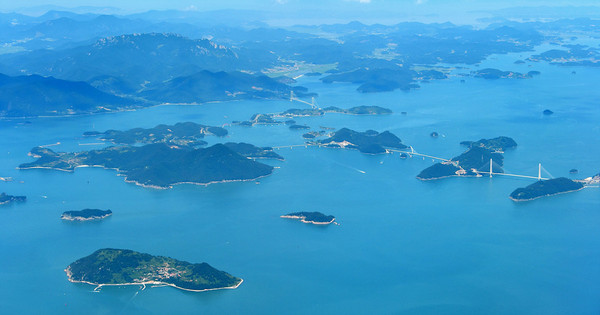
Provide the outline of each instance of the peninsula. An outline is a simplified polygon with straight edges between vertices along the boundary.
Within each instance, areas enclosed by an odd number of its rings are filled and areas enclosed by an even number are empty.
[[[26,196],[17,196],[9,195],[3,192],[4,193],[0,193],[0,205],[5,204],[7,204],[13,202],[21,202],[26,201]]]
[[[280,216],[281,218],[294,219],[299,220],[304,223],[320,225],[327,225],[332,223],[335,221],[335,217],[331,215],[326,215],[320,212],[297,212],[284,215]]]
[[[75,283],[84,283],[97,286],[95,291],[104,286],[137,285],[162,285],[169,286],[183,290],[197,292],[221,289],[235,289],[244,281],[227,273],[216,269],[206,263],[191,263],[162,256],[156,256],[125,249],[101,249],[88,256],[80,259],[69,265],[65,270],[69,281]]]
[[[584,188],[584,184],[564,177],[557,178],[546,180],[541,180],[534,183],[523,188],[519,188],[513,191],[510,195],[510,199],[517,202],[522,201],[528,201],[548,196],[577,191]]]
[[[65,171],[73,171],[79,167],[102,167],[108,169],[116,169],[118,173],[124,175],[127,182],[133,182],[144,187],[161,188],[170,188],[174,185],[186,183],[206,185],[211,183],[252,180],[272,174],[273,167],[255,161],[239,154],[222,144],[217,144],[207,148],[194,149],[187,146],[177,146],[164,143],[157,143],[138,147],[130,146],[118,146],[97,150],[69,153],[55,152],[47,148],[36,147],[31,150],[30,155],[38,158],[35,162],[20,164],[19,169],[33,169],[38,168],[55,169]]]
[[[89,209],[82,209],[84,210],[67,211],[62,214],[61,219],[71,221],[83,221],[98,220],[103,219],[113,214],[111,210]]]
[[[408,147],[402,143],[400,139],[389,131],[385,131],[381,133],[373,130],[368,130],[364,132],[358,132],[347,128],[343,128],[331,134],[329,138],[317,141],[313,143],[319,145],[328,147],[357,149],[361,152],[371,154],[376,154],[387,153],[386,148],[397,149],[404,149]]]

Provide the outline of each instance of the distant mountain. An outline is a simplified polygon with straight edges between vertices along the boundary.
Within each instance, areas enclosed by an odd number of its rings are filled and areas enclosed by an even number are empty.
[[[50,10],[46,12],[46,13],[35,18],[35,20],[39,22],[43,22],[63,18],[68,18],[73,20],[82,21],[90,20],[96,17],[98,15],[89,13],[81,14],[65,10]]]
[[[225,25],[234,26],[246,26],[258,24],[265,25],[257,21],[264,21],[269,14],[265,11],[225,9],[223,10],[200,11],[166,10],[153,10],[141,13],[128,15],[127,17],[133,19],[137,19],[153,21],[172,22],[186,23],[205,26]]]
[[[27,50],[50,49],[65,49],[94,43],[97,39],[113,36],[118,36],[123,34],[164,33],[175,33],[194,38],[203,38],[206,32],[198,26],[182,23],[155,22],[151,21],[125,18],[121,16],[105,15],[84,15],[62,14],[58,12],[50,15],[57,17],[53,19],[41,19],[41,17],[33,19],[25,19],[15,15],[0,15],[0,39],[11,45],[21,47]]]
[[[102,92],[84,82],[78,82],[61,80],[50,77],[44,77],[36,75],[12,77],[0,74],[0,117],[23,117],[49,115],[55,115],[78,114],[109,111],[141,104],[138,102],[126,99]]]
[[[264,75],[255,75],[239,72],[212,72],[204,70],[189,76],[185,76],[176,78],[149,88],[138,95],[148,100],[161,102],[182,103],[198,103],[219,100],[267,98],[280,98],[289,97],[291,91],[301,96],[306,94],[306,89],[302,87],[292,87]]]
[[[35,25],[28,29],[28,35],[34,34],[37,37],[51,38],[55,40],[64,38],[75,41],[84,41],[92,38],[113,36],[128,33],[135,32],[136,28],[141,29],[149,24],[144,22],[124,19],[109,15],[102,15],[100,16],[94,16],[90,19],[83,20],[70,17],[62,17],[55,19],[45,21]]]
[[[149,82],[162,82],[180,76],[191,75],[202,70],[219,71],[243,70],[241,69],[256,70],[261,69],[262,65],[253,63],[249,58],[240,58],[236,52],[231,49],[208,40],[195,40],[174,34],[150,33],[148,34],[134,34],[109,37],[98,40],[94,44],[58,51],[37,51],[32,53],[7,55],[0,56],[0,64],[12,65],[12,72],[18,72],[33,73],[65,79],[87,81],[99,76],[105,75],[119,78],[131,84],[140,86]]]
[[[0,25],[9,25],[13,26],[26,24],[35,21],[35,18],[33,17],[17,13],[4,13],[0,12]]]
[[[397,67],[394,69],[359,69],[348,73],[334,74],[321,78],[324,83],[343,82],[348,82],[362,84],[356,89],[362,93],[391,91],[396,89],[409,90],[412,88],[418,88],[419,86],[414,83],[413,80],[418,74],[414,71],[405,68]]]

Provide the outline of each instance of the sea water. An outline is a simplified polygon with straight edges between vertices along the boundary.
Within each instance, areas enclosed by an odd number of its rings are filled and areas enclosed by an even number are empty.
[[[514,189],[531,184],[534,180],[510,177],[454,178],[424,182],[414,177],[434,161],[416,157],[403,160],[396,154],[371,156],[352,150],[306,147],[277,150],[286,160],[264,162],[277,167],[272,175],[253,182],[215,184],[207,186],[179,185],[167,190],[146,189],[126,182],[112,170],[81,168],[72,173],[53,170],[16,170],[17,165],[33,160],[26,154],[34,146],[61,143],[50,148],[59,151],[79,151],[105,147],[95,139],[81,137],[84,131],[144,127],[190,121],[213,126],[250,118],[253,113],[273,113],[306,105],[281,100],[209,103],[197,106],[162,106],[105,115],[0,121],[0,177],[14,177],[13,182],[0,182],[0,192],[28,196],[27,202],[0,206],[0,312],[8,314],[32,313],[147,314],[187,313],[218,314],[272,313],[321,314],[340,313],[453,314],[597,314],[600,310],[600,189],[594,188],[524,203],[515,203],[507,197]],[[457,69],[449,79],[423,84],[417,91],[359,94],[354,84],[323,84],[316,78],[301,78],[298,83],[319,94],[319,105],[344,107],[376,105],[392,109],[395,114],[383,116],[356,116],[336,114],[294,119],[313,127],[389,130],[421,153],[450,158],[466,150],[459,142],[504,135],[515,138],[519,147],[504,153],[506,172],[537,176],[538,162],[554,176],[587,177],[600,172],[600,91],[597,87],[600,69],[555,66],[544,63],[513,64],[514,60],[527,58],[527,53],[493,56],[479,66],[524,72],[537,69],[542,75],[527,80],[488,80],[459,76],[479,68]],[[90,285],[68,283],[64,268],[74,261],[106,247],[127,249],[194,262],[206,262],[245,280],[239,289],[194,293],[167,287],[106,287],[95,293]],[[303,143],[302,132],[278,125],[249,127],[229,126],[227,138],[206,137],[210,144],[227,141],[246,142],[261,146],[279,146]],[[283,214],[301,211],[318,211],[336,216],[339,225],[315,226],[280,218]],[[98,222],[67,222],[60,220],[61,212],[86,208],[112,209],[113,216]],[[542,116],[543,109],[555,111],[553,116]],[[579,169],[580,175],[568,175],[571,168]],[[429,136],[433,130],[441,134],[437,139]]]

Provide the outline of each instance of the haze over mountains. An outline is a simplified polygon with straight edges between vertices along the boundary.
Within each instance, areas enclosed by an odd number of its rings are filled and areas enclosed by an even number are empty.
[[[36,17],[15,13],[0,13],[0,73],[4,74],[0,88],[8,92],[0,101],[1,115],[8,116],[87,113],[164,103],[192,103],[253,98],[287,98],[292,90],[300,96],[314,95],[305,88],[295,85],[294,77],[305,74],[321,75],[324,83],[347,82],[357,85],[358,92],[373,93],[401,89],[406,91],[417,88],[424,82],[446,78],[443,67],[447,65],[475,65],[493,54],[530,51],[544,40],[552,38],[555,31],[567,27],[575,32],[585,32],[594,28],[598,21],[590,19],[521,22],[497,19],[493,23],[481,28],[444,23],[427,23],[407,22],[388,25],[353,22],[343,24],[297,25],[284,28],[271,27],[263,22],[269,12],[254,10],[227,10],[208,12],[171,10],[146,12],[122,16],[52,11]],[[573,48],[565,43],[552,55],[571,56]],[[583,65],[596,63],[577,53]],[[75,86],[79,87],[76,92],[68,92]],[[576,52],[587,51],[582,46]],[[46,78],[23,76],[38,75]],[[497,69],[505,72],[511,69]]]

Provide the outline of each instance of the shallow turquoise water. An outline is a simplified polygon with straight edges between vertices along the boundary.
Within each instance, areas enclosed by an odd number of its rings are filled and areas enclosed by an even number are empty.
[[[530,184],[531,180],[502,177],[421,182],[414,176],[433,162],[428,159],[399,159],[397,155],[370,156],[351,151],[310,147],[280,150],[286,161],[267,161],[279,169],[256,184],[252,182],[204,186],[181,185],[169,190],[146,189],[126,183],[111,170],[84,168],[71,173],[48,170],[16,171],[15,166],[32,159],[26,155],[33,146],[61,142],[54,150],[85,150],[101,146],[79,146],[96,140],[79,137],[86,130],[123,129],[186,121],[217,125],[247,118],[257,112],[278,112],[293,106],[286,101],[242,101],[189,106],[165,106],[107,115],[32,119],[28,126],[18,121],[0,121],[0,176],[13,176],[14,182],[0,182],[0,191],[28,195],[28,202],[0,207],[0,307],[3,313],[309,313],[482,314],[597,314],[600,310],[600,189],[595,188],[518,205],[507,198],[513,189]],[[393,109],[396,115],[363,117],[340,115],[296,119],[299,123],[340,128],[391,130],[418,151],[448,158],[464,151],[458,142],[505,135],[513,137],[520,146],[504,155],[507,172],[536,175],[539,161],[553,176],[568,176],[568,169],[578,168],[582,178],[600,172],[600,113],[598,109],[600,69],[554,67],[544,64],[512,65],[521,55],[494,56],[481,65],[523,72],[538,70],[543,74],[531,80],[487,80],[457,77],[425,84],[417,91],[359,94],[351,84],[322,85],[316,78],[302,78],[300,83],[319,93],[318,103],[325,106],[379,105]],[[239,289],[191,294],[171,288],[113,287],[94,294],[91,286],[68,283],[63,270],[68,264],[103,247],[125,248],[195,262],[205,261],[245,280]],[[302,144],[301,132],[291,131],[285,126],[259,126],[251,128],[231,126],[228,139],[207,138],[208,142],[244,141],[263,146]],[[62,211],[85,208],[111,208],[115,215],[101,222],[78,224],[59,220]],[[291,211],[320,211],[337,216],[340,226],[311,226],[278,217]],[[544,118],[541,113],[547,107],[556,113]],[[433,130],[443,135],[436,140],[428,136]]]

